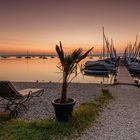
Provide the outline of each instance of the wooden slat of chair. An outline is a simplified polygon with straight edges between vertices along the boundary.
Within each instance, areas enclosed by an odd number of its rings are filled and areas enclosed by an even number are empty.
[[[2,81],[0,82],[1,92],[1,96],[4,98],[12,98],[13,92],[12,90],[11,92],[11,90],[7,84],[5,80],[4,82]],[[10,94],[9,95],[9,93],[10,93]]]
[[[11,82],[8,82],[8,86],[9,86],[9,88],[11,88],[14,94],[15,94],[14,97],[15,99],[19,99],[23,97],[20,94],[15,88],[12,84]],[[16,94],[15,93],[16,93]]]
[[[0,82],[0,93],[1,97],[5,98],[9,98],[9,94],[7,92],[7,87],[4,86],[6,85],[2,83],[4,82]]]
[[[2,92],[3,93],[0,93],[2,97],[3,95],[3,98],[10,99],[19,99],[23,97],[19,94],[19,93],[14,87],[11,83],[12,82],[6,81],[0,81],[0,85]]]

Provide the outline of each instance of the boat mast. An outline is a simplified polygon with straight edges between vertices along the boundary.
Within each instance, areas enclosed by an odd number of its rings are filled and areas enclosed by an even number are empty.
[[[105,37],[104,31],[104,27],[102,28],[103,30],[103,60],[105,56],[105,44],[104,35]]]
[[[137,41],[138,35],[136,35],[136,39],[135,46],[135,51],[137,46]],[[137,53],[139,53],[139,58],[140,56],[140,52]],[[139,49],[137,50],[139,51]],[[138,45],[139,45],[139,44],[138,43]],[[137,60],[137,57],[136,58]]]
[[[111,56],[112,58],[115,57],[114,50],[113,51],[114,44],[113,43],[113,39],[111,37],[111,44],[110,48],[111,52],[110,50]]]
[[[29,55],[29,53],[27,48],[27,58]]]

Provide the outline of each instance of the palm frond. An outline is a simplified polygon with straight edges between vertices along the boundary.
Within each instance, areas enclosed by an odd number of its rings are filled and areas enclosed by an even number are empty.
[[[65,71],[65,74],[66,78],[70,79],[69,78],[72,73],[76,74],[74,75],[77,76],[78,72],[77,74],[78,64],[78,63],[85,58],[86,58],[86,57],[93,48],[93,47],[84,53],[83,54],[83,49],[81,48],[75,49],[71,54],[67,55],[65,55],[63,49],[61,41],[60,40],[60,45],[58,45],[60,46],[56,45],[56,51],[59,57],[61,63],[61,67],[59,66],[58,68],[63,71]],[[82,71],[82,69],[79,70]]]
[[[60,42],[60,46],[56,45],[56,51],[59,57],[61,64],[64,65],[64,59],[65,55],[64,57],[64,51],[63,50],[61,40]]]
[[[78,61],[79,62],[85,58],[87,57],[87,56],[94,47],[93,47],[87,51],[82,55],[81,56]]]

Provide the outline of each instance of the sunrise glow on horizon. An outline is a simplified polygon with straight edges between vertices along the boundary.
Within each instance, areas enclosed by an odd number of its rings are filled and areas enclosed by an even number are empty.
[[[94,46],[94,52],[101,52],[102,48],[102,28],[104,25],[106,35],[109,40],[113,39],[116,50],[122,53],[127,44],[131,42],[134,43],[136,35],[139,35],[139,30],[140,20],[139,15],[140,11],[139,7],[140,3],[138,0],[105,0],[107,1],[99,0],[73,0],[69,1],[63,0],[30,0],[26,1],[22,0],[0,0],[0,15],[1,19],[0,26],[0,54],[19,54],[26,53],[28,49],[28,51],[33,54],[40,53],[40,54],[47,53],[55,53],[55,46],[61,40],[64,45],[64,49],[68,51],[72,49],[81,47],[86,50]],[[138,39],[139,42],[139,36]]]

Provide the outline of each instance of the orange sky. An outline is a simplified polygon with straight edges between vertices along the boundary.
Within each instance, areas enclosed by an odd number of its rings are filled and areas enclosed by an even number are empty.
[[[54,52],[56,44],[61,40],[64,45],[65,49],[69,51],[73,48],[81,47],[85,50],[89,48],[94,46],[94,52],[101,52],[102,42],[102,26],[104,26],[106,35],[109,39],[113,38],[115,46],[118,51],[123,51],[125,46],[130,42],[134,43],[136,34],[139,34],[140,28],[140,17],[139,19],[140,7],[139,9],[140,2],[137,0],[116,0],[118,1],[112,0],[70,0],[72,1],[64,0],[30,0],[26,1],[12,0],[0,0],[0,20],[1,18],[0,27],[0,54],[17,53],[26,53],[28,49],[29,53],[43,53]]]

